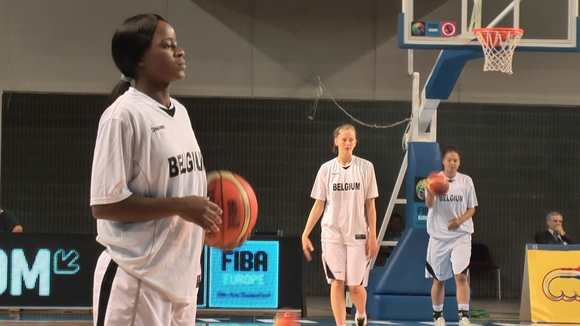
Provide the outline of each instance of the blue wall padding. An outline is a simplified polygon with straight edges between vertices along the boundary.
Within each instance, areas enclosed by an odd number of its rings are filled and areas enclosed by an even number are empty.
[[[371,271],[369,279],[368,293],[379,294],[422,295],[429,295],[432,280],[425,278],[425,262],[427,249],[428,237],[427,231],[423,229],[407,228],[388,259],[387,263],[382,266],[375,266]]]
[[[415,179],[418,177],[425,178],[432,172],[437,171],[441,171],[442,167],[442,162],[439,144],[436,142],[410,142],[408,149],[408,165],[406,175],[406,196],[407,200],[406,209],[406,228],[413,227],[414,223],[415,189],[416,183]]]

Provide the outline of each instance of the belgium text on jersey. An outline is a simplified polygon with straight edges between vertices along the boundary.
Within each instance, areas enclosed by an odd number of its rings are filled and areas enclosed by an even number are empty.
[[[334,183],[332,186],[333,191],[345,191],[356,190],[360,190],[361,187],[360,182],[355,182],[353,183]]]
[[[445,201],[462,202],[463,200],[463,195],[442,195],[437,198],[441,201]]]
[[[180,154],[173,157],[168,158],[169,166],[169,173],[170,177],[176,177],[176,176],[194,171],[204,171],[203,160],[202,154],[198,151],[199,152],[187,152],[184,154]]]

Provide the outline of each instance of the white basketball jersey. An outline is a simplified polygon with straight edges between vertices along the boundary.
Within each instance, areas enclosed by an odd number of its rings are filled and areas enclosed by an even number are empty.
[[[323,215],[321,221],[321,241],[346,244],[365,242],[368,236],[368,224],[365,212],[365,200],[378,197],[378,190],[373,163],[353,155],[350,165],[346,169],[335,158],[323,164],[319,170],[311,194],[311,198],[326,201]]]
[[[186,109],[176,100],[170,99],[176,111],[172,118],[155,100],[131,87],[126,93],[121,96],[105,111],[100,119],[94,157],[91,184],[91,206],[120,202],[135,193],[146,197],[181,197],[189,195],[206,196],[207,188],[206,174],[201,153]],[[200,272],[200,262],[204,233],[202,228],[177,216],[168,216],[161,219],[143,222],[131,223],[103,220],[97,220],[98,235],[97,240],[106,247],[113,260],[124,270],[164,293],[174,302],[194,302],[196,298],[196,280]]]
[[[447,239],[457,237],[466,234],[470,234],[474,232],[474,227],[472,218],[470,218],[462,224],[455,230],[448,230],[449,220],[460,217],[464,214],[467,209],[478,206],[474,185],[472,179],[465,174],[457,173],[456,177],[450,180],[450,186],[447,194],[437,195],[435,206],[429,209],[427,220],[427,232],[431,237],[439,239]]]

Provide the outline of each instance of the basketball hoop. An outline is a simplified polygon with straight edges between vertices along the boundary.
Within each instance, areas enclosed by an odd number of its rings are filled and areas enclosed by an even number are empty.
[[[512,60],[515,49],[522,37],[524,32],[524,29],[514,28],[479,28],[474,30],[474,34],[478,39],[482,46],[485,58],[484,71],[499,71],[504,73],[513,74],[512,69]]]

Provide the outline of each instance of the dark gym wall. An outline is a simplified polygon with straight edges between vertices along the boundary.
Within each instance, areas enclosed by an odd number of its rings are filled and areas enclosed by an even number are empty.
[[[545,227],[544,217],[551,209],[564,213],[564,226],[570,234],[580,237],[580,225],[574,217],[579,205],[576,199],[578,174],[580,113],[577,108],[557,107],[507,106],[453,103],[442,103],[438,110],[438,141],[442,144],[454,141],[462,150],[462,171],[474,179],[480,205],[476,211],[474,241],[488,243],[495,261],[502,269],[503,298],[520,298],[525,244],[533,241],[533,234]],[[180,101],[188,108],[194,129],[203,152],[207,170],[226,169],[243,175],[254,188],[259,202],[259,217],[256,229],[262,231],[282,230],[286,236],[300,236],[312,204],[309,194],[319,165],[334,157],[331,148],[333,131],[339,124],[352,123],[357,127],[359,142],[355,154],[374,162],[381,196],[376,200],[380,227],[403,157],[401,142],[406,124],[388,128],[371,128],[355,123],[331,101],[321,101],[314,113],[314,100],[288,100],[179,97]],[[2,98],[1,198],[4,207],[17,212],[26,232],[96,233],[95,223],[90,213],[89,200],[90,174],[97,125],[106,97],[101,95],[52,94],[4,92]],[[406,119],[410,114],[410,102],[341,102],[342,107],[361,121],[382,126]],[[326,295],[328,291],[319,257],[319,226],[310,236],[317,247],[313,262],[304,265],[304,289],[306,295]],[[474,296],[494,296],[491,282],[489,287],[474,288]]]

